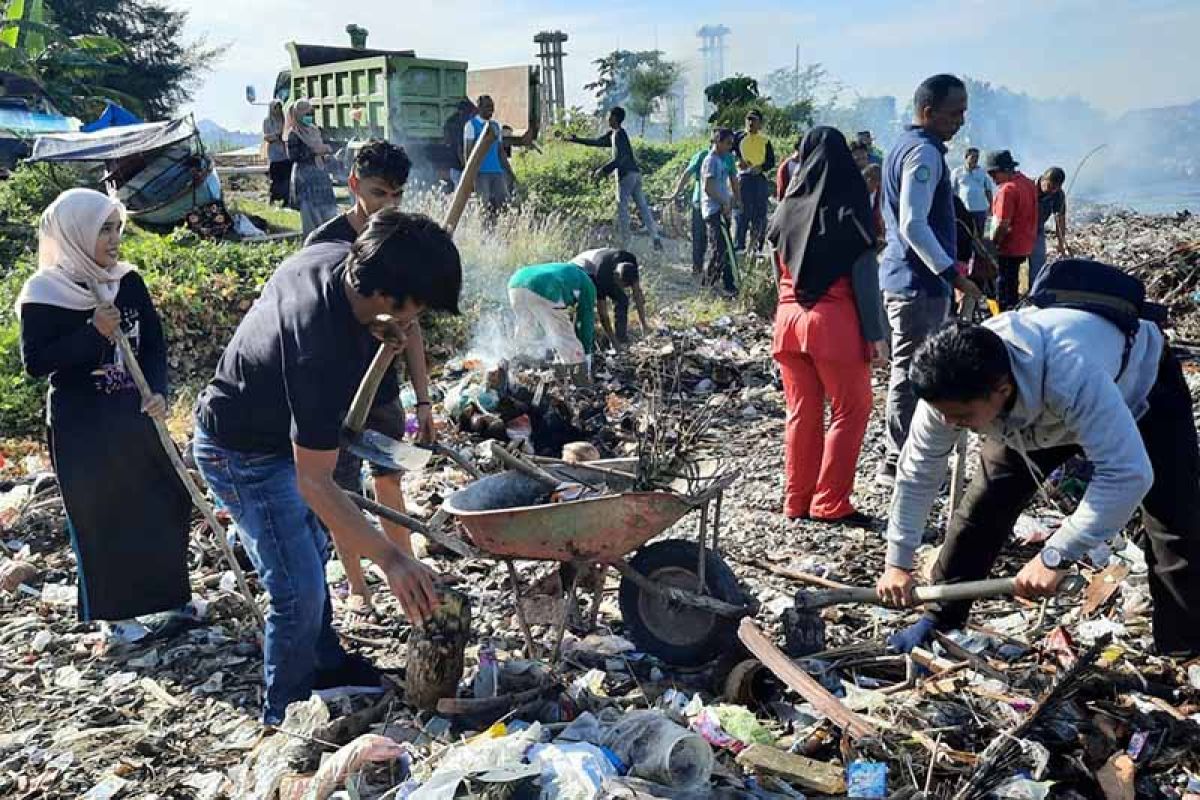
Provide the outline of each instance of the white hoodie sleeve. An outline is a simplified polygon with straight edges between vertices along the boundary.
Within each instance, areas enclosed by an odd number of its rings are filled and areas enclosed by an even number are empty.
[[[1046,408],[1060,415],[1069,429],[1075,432],[1077,440],[1094,469],[1093,476],[1079,505],[1047,543],[1073,560],[1080,558],[1096,547],[1109,541],[1130,519],[1153,483],[1153,469],[1136,422],[1111,376],[1107,372],[1089,367],[1077,357],[1069,356],[1056,360],[1044,380]]]
[[[947,424],[933,407],[920,400],[913,416],[908,437],[899,459],[886,536],[888,543],[886,564],[908,570],[913,568],[916,549],[920,544],[933,504],[940,490],[946,471],[947,464],[961,431],[957,428]]]

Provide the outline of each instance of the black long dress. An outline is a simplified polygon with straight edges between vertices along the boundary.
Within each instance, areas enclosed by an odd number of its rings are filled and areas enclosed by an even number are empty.
[[[90,324],[91,311],[79,311],[30,302],[21,309],[21,353],[27,372],[36,377],[49,376],[48,419],[51,457],[61,487],[78,565],[79,612],[82,620],[115,620],[179,608],[190,599],[187,563],[190,500],[161,445],[151,419],[142,412],[139,391],[121,365],[117,349]],[[115,302],[121,313],[123,327],[153,390],[167,396],[166,348],[161,323],[141,276],[131,271],[121,280]]]

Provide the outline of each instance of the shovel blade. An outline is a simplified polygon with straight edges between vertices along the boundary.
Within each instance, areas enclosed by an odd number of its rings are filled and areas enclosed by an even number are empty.
[[[420,471],[427,465],[432,455],[431,450],[411,445],[398,441],[373,430],[365,430],[360,434],[346,441],[345,446],[351,453],[372,463],[389,469],[408,471]]]

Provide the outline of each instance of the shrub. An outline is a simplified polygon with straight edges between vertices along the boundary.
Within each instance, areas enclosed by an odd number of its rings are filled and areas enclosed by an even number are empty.
[[[539,214],[555,214],[578,218],[589,223],[608,223],[613,219],[616,209],[616,198],[612,177],[598,182],[591,174],[610,159],[610,151],[562,142],[552,141],[542,146],[543,152],[527,151],[517,153],[512,160],[519,187],[519,199]],[[695,142],[668,144],[634,140],[633,149],[643,173],[644,187],[649,197],[657,199],[669,194],[675,178],[695,148]],[[671,170],[668,165],[678,164],[678,169]]]

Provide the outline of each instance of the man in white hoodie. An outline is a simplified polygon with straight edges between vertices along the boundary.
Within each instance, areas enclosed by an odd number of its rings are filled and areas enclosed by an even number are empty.
[[[1003,314],[981,325],[954,324],[939,331],[922,346],[909,373],[920,401],[899,464],[889,519],[886,568],[876,587],[880,597],[891,606],[908,606],[912,600],[914,555],[961,427],[982,434],[981,464],[949,526],[933,575],[935,583],[986,578],[1022,510],[1034,497],[1044,476],[1081,451],[1094,466],[1094,476],[1078,508],[1017,575],[1017,594],[1029,598],[1051,594],[1073,563],[1120,532],[1141,504],[1144,510],[1155,644],[1159,652],[1183,659],[1200,655],[1200,461],[1190,395],[1180,367],[1156,325],[1142,320],[1135,336],[1128,337],[1110,320],[1089,311],[1051,306]],[[930,609],[920,621],[888,639],[894,649],[906,651],[928,639],[934,632],[963,626],[971,603],[957,602]]]

